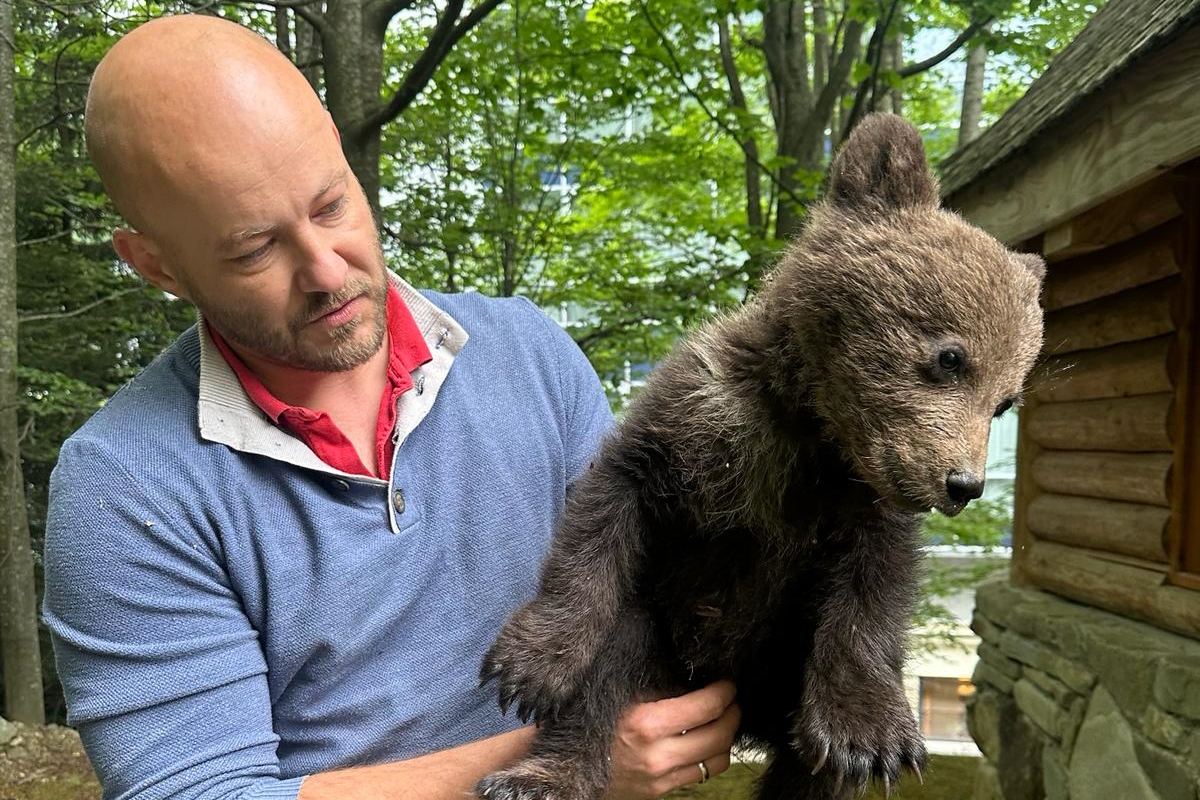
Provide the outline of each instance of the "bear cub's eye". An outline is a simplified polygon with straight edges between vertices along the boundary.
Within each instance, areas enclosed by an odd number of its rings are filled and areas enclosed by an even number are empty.
[[[957,383],[963,376],[967,368],[967,357],[962,347],[957,344],[943,344],[938,346],[926,368],[928,377],[933,383],[944,385]]]
[[[962,362],[962,357],[960,352],[956,349],[944,349],[939,353],[938,362],[939,366],[946,372],[955,372],[960,369]]]

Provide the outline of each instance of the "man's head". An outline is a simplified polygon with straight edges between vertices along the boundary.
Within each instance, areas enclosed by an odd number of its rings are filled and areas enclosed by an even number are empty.
[[[311,87],[291,63],[261,37],[230,22],[207,16],[178,16],[151,21],[123,37],[101,62],[91,82],[86,113],[87,147],[111,198],[134,228],[113,233],[116,252],[155,286],[191,301],[244,357],[307,370],[334,371],[354,368],[379,350],[385,328],[386,279],[377,235],[367,201],[342,153],[336,129]]]

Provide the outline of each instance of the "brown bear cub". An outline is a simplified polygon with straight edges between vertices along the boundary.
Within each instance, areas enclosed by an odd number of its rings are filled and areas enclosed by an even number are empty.
[[[1014,253],[952,213],[942,210],[917,130],[894,115],[871,115],[858,126],[833,162],[827,195],[753,301],[685,338],[655,372],[573,492],[541,575],[540,593],[511,617],[483,662],[482,679],[498,681],[501,704],[541,723],[529,758],[480,782],[476,793],[488,800],[595,800],[607,789],[609,747],[620,712],[631,702],[673,695],[726,677],[736,683],[742,715],[738,742],[771,753],[759,796],[793,800],[840,799],[876,778],[889,790],[904,769],[921,770],[925,749],[902,688],[901,669],[918,576],[920,518],[931,507],[953,515],[982,493],[990,421],[1016,401],[1041,345],[1042,323],[1038,298],[1045,265],[1038,257]]]

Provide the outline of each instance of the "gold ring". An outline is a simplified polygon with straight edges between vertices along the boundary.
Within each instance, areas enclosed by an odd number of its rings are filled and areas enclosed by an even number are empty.
[[[709,779],[709,773],[708,769],[703,760],[697,765],[701,773],[701,779],[699,782],[701,785]]]

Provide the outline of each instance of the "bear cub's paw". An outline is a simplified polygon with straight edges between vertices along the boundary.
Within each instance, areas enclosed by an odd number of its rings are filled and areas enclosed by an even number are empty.
[[[497,680],[501,710],[506,713],[515,700],[518,717],[527,722],[532,718],[540,722],[553,717],[577,694],[595,657],[594,644],[599,639],[586,633],[586,625],[569,609],[550,603],[538,597],[517,611],[504,626],[498,638],[484,658],[480,673],[481,683]]]
[[[806,688],[803,706],[793,727],[793,747],[804,761],[812,765],[814,774],[822,770],[832,770],[838,779],[838,785],[854,786],[863,791],[873,777],[888,795],[905,769],[915,772],[919,779],[925,764],[926,755],[924,743],[900,686],[856,687],[854,691],[840,691],[820,686],[824,681],[811,681]]]
[[[591,800],[599,795],[599,791],[590,792],[564,781],[563,765],[555,763],[543,758],[530,758],[507,769],[487,776],[478,783],[475,789],[476,796],[482,800]]]

